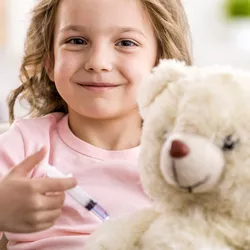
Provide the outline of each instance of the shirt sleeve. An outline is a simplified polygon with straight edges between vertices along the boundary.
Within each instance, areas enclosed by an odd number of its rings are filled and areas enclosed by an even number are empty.
[[[22,134],[18,126],[14,123],[6,132],[0,135],[0,178],[6,175],[11,169],[13,167],[23,161],[25,157],[25,149]]]
[[[20,163],[24,158],[24,145],[22,135],[20,130],[16,124],[13,124],[9,129],[9,130],[4,133],[0,135],[0,182],[3,177],[8,174],[12,167]],[[0,239],[2,238],[3,234],[3,233],[0,232]]]

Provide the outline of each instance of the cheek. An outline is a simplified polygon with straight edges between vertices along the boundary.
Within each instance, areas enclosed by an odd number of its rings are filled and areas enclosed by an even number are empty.
[[[139,51],[134,54],[121,58],[120,59],[119,61],[123,63],[120,65],[123,69],[123,71],[127,79],[133,84],[140,84],[144,77],[148,75],[152,70],[152,69],[155,65],[157,57],[157,50],[156,50],[153,45],[152,48],[143,48]]]
[[[78,60],[69,53],[63,51],[55,55],[55,63],[54,70],[55,82],[61,82],[63,79],[64,83],[65,81],[69,81],[74,72],[77,68],[78,62]]]
[[[146,76],[150,74],[151,71],[153,66],[149,64],[139,64],[138,63],[134,65],[135,66],[131,65],[130,64],[129,69],[127,69],[128,74],[128,78],[129,82],[133,84],[134,85],[139,85]],[[137,66],[139,65],[139,67]]]

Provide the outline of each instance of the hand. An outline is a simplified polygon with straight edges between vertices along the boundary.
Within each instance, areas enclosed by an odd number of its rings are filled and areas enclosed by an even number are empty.
[[[43,158],[45,154],[45,150],[44,148],[26,159],[20,164],[13,168],[11,172],[0,182],[0,231],[16,233],[27,233],[41,231],[50,228],[55,222],[60,215],[63,204],[64,203],[65,195],[64,191],[73,188],[76,184],[76,180],[73,178],[57,179],[48,178],[32,179],[28,179],[27,175]]]

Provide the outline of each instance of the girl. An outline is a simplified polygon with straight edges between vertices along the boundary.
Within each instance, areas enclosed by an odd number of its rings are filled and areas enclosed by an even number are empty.
[[[72,187],[76,184],[73,178],[62,180],[42,178],[43,173],[37,164],[42,160],[55,166],[64,173],[72,173],[77,179],[78,184],[105,208],[113,218],[150,205],[150,201],[144,194],[140,184],[137,162],[142,121],[139,115],[136,100],[136,91],[142,79],[158,62],[160,58],[177,58],[191,64],[188,35],[188,28],[184,12],[180,0],[40,0],[34,9],[30,26],[27,35],[25,54],[21,68],[21,86],[12,92],[9,101],[11,123],[14,119],[14,103],[19,98],[24,99],[30,103],[30,114],[33,118],[15,121],[8,132],[0,136],[0,172],[3,177],[0,186],[0,227],[10,242],[8,248],[12,250],[29,249],[82,249],[87,236],[96,229],[99,223],[89,213],[70,197],[64,198],[64,191]],[[28,158],[25,158],[43,146],[46,148]]]

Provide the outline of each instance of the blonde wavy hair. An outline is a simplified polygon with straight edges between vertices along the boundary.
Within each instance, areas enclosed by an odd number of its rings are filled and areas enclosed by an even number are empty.
[[[66,104],[59,94],[55,86],[48,77],[45,67],[45,59],[53,60],[53,37],[57,10],[60,0],[39,0],[33,10],[30,25],[27,34],[25,44],[25,51],[20,70],[20,75],[21,85],[10,93],[8,100],[9,110],[9,118],[11,123],[15,120],[14,107],[17,100],[24,100],[28,102],[30,110],[29,115],[32,117],[39,117],[54,112],[68,112]],[[158,59],[163,58],[175,58],[180,60],[184,60],[187,64],[191,64],[191,47],[188,24],[184,10],[180,0],[139,0],[148,12],[152,22],[158,42]]]

